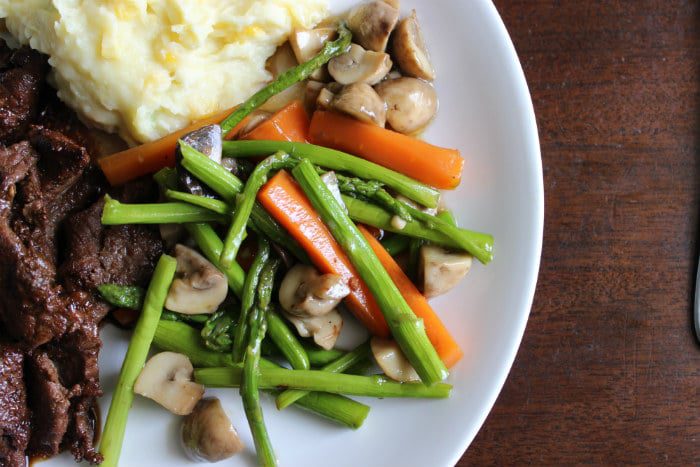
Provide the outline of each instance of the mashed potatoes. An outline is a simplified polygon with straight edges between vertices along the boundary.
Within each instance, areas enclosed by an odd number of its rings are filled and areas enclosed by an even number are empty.
[[[88,120],[109,131],[117,131],[127,140],[144,142],[155,139],[183,127],[193,120],[240,103],[271,78],[265,69],[265,61],[295,27],[311,28],[325,16],[327,0],[0,0],[0,17],[5,18],[8,31],[21,42],[49,55],[59,96]]]

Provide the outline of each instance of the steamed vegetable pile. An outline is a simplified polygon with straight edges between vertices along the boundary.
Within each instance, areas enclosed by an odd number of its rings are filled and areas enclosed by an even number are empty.
[[[371,408],[346,396],[448,398],[447,370],[459,361],[463,353],[427,300],[454,287],[469,270],[473,257],[485,264],[492,260],[493,237],[458,227],[451,213],[439,205],[440,189],[452,189],[460,183],[463,161],[458,151],[434,146],[410,136],[431,121],[438,103],[430,81],[434,76],[415,14],[400,20],[396,6],[377,1],[357,6],[338,28],[294,32],[288,48],[300,64],[287,69],[237,109],[165,139],[103,159],[100,166],[113,184],[151,172],[161,189],[162,203],[131,205],[107,198],[101,220],[108,225],[140,223],[158,225],[171,254],[161,256],[148,289],[110,284],[99,287],[104,298],[120,308],[141,309],[111,404],[100,449],[107,465],[117,465],[129,409],[135,393],[151,398],[175,414],[184,416],[182,435],[184,447],[196,459],[218,461],[245,449],[218,401],[203,397],[206,387],[238,387],[260,465],[276,465],[277,460],[266,429],[259,392],[271,393],[279,410],[294,405],[351,428],[360,428]],[[368,330],[369,339],[347,352],[335,347],[346,317],[346,309]],[[307,93],[306,103],[289,98],[294,87]],[[258,110],[272,101],[282,108],[272,115]],[[162,351],[146,361],[151,344]],[[375,362],[383,374],[372,374]],[[391,38],[392,55],[385,52]]]

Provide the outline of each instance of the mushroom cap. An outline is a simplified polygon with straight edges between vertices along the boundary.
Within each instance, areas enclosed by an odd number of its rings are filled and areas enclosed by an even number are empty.
[[[337,29],[328,27],[322,27],[308,30],[304,29],[295,30],[289,37],[289,42],[298,63],[304,63],[311,59],[320,52],[324,44],[330,40],[334,40],[337,36]],[[325,66],[315,70],[309,78],[320,81],[327,81],[329,77]]]
[[[408,77],[403,77],[396,79],[383,81],[374,87],[377,93],[387,104],[386,120],[393,130],[406,134],[415,133],[425,127],[433,118],[437,110],[437,95],[432,85],[419,79]]]
[[[358,82],[363,82],[372,85],[377,83],[382,80],[391,69],[392,63],[390,56],[383,52],[368,51],[356,44],[351,44],[349,51],[331,59],[328,64],[328,70],[332,77],[340,84],[347,85]]]
[[[342,315],[334,309],[324,315],[320,316],[312,316],[302,317],[296,316],[284,311],[285,316],[295,327],[299,335],[303,337],[313,337],[315,343],[324,349],[329,350],[333,348],[341,331],[343,324],[343,320]]]
[[[373,337],[370,341],[370,346],[373,354],[378,365],[389,378],[401,382],[420,381],[420,377],[405,356],[398,345],[394,340]]]
[[[162,352],[155,355],[149,360],[141,371],[134,385],[134,392],[153,400],[173,413],[179,415],[186,415],[192,412],[195,405],[201,398],[204,392],[204,387],[192,381],[193,367],[189,359],[184,355],[173,352]]]
[[[472,264],[472,256],[467,253],[457,252],[450,252],[440,247],[432,245],[425,245],[421,247],[419,255],[419,282],[422,286],[424,295],[429,298],[444,294],[458,284],[463,277],[468,273]]]
[[[349,115],[360,121],[384,127],[387,115],[387,106],[385,102],[369,84],[359,82],[344,87],[335,97],[332,103],[334,109]]]
[[[228,285],[225,275],[204,257],[191,248],[178,244],[174,250],[177,263],[176,276],[171,285],[166,299],[165,306],[168,310],[186,314],[206,314],[213,313],[224,300],[228,292]]]
[[[400,21],[395,31],[393,38],[393,57],[397,62],[403,73],[407,75],[431,81],[435,79],[435,72],[431,62],[417,18],[415,10],[413,10],[411,16],[407,17]]]
[[[181,440],[186,453],[195,461],[217,462],[231,457],[244,449],[244,445],[224,410],[218,398],[204,398],[198,402],[191,413],[184,418],[181,431]]]
[[[297,264],[288,271],[280,284],[279,295],[279,303],[288,314],[302,318],[326,315],[334,309],[342,299],[349,295],[350,289],[342,277],[334,274],[319,274],[315,268],[307,265]]]
[[[350,11],[347,22],[349,28],[353,34],[353,39],[363,47],[368,50],[379,52],[385,51],[390,35],[397,23],[399,16],[399,10],[383,1],[372,1],[367,3],[363,3],[357,6]]]

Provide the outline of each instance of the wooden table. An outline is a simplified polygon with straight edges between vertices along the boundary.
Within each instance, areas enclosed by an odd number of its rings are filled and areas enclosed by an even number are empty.
[[[515,364],[493,411],[459,465],[511,464],[559,465],[587,463],[617,465],[622,463],[700,465],[700,348],[693,337],[691,313],[698,251],[700,186],[700,0],[499,0],[495,1],[517,48],[533,97],[541,139],[546,200],[544,247],[539,281],[530,320]]]

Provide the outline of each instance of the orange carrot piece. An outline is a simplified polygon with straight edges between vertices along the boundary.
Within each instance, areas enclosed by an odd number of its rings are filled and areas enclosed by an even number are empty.
[[[463,353],[438,316],[429,304],[426,298],[420,292],[378,240],[362,226],[358,226],[382,264],[406,301],[417,317],[423,320],[428,338],[447,367],[451,367],[462,358]]]
[[[307,142],[309,127],[309,118],[301,102],[296,100],[287,105],[249,132],[240,137],[240,139],[251,140],[268,140],[298,142]]]
[[[184,128],[157,140],[100,158],[97,162],[111,185],[119,185],[144,175],[155,172],[163,168],[175,165],[175,150],[178,140],[187,133],[207,125],[219,123],[235,109],[229,109],[198,121]],[[233,135],[248,122],[244,119],[240,124],[228,134]]]
[[[314,265],[323,273],[338,274],[347,281],[351,291],[345,302],[349,309],[365,326],[372,334],[384,337],[389,336],[389,330],[381,310],[365,283],[359,276],[355,268],[314,209],[302,190],[287,172],[281,170],[258,192],[258,199],[265,208],[299,243],[309,256]]]
[[[421,140],[335,113],[326,111],[316,111],[312,117],[309,133],[309,139],[311,143],[336,149],[350,153],[399,172],[432,186],[443,189],[453,189],[460,183],[464,161],[458,150],[438,147]]]

